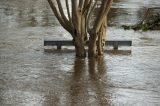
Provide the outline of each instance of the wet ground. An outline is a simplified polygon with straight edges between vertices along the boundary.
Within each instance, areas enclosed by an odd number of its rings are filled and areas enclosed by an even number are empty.
[[[160,106],[160,55],[159,57],[160,50],[160,31],[153,31],[143,32],[139,31],[135,32],[131,30],[126,31],[120,28],[114,27],[109,27],[107,34],[107,39],[130,39],[134,42],[132,47],[121,47],[119,51],[114,51],[109,47],[106,48],[107,50],[104,57],[92,60],[84,59],[80,60],[75,58],[74,49],[72,48],[64,47],[62,51],[57,51],[50,53],[44,51],[43,40],[46,37],[61,37],[70,39],[69,34],[64,31],[54,19],[55,19],[51,12],[47,9],[49,8],[46,2],[41,0],[29,1],[16,0],[12,1],[0,1],[0,106]],[[160,4],[159,0],[152,1],[147,0],[137,5],[138,0],[130,0],[126,1],[122,0],[117,0],[112,7],[119,7],[128,8],[132,6],[132,8],[127,10],[128,15],[124,17],[135,16],[133,19],[128,18],[124,20],[122,15],[114,16],[111,21],[115,24],[119,24],[123,23],[130,24],[137,22],[140,18],[141,15],[136,15],[134,10],[139,11],[143,7],[148,6],[152,7]],[[122,22],[116,21],[113,20],[122,20]],[[31,4],[33,8],[28,8]],[[127,13],[126,12],[119,10],[123,13]]]

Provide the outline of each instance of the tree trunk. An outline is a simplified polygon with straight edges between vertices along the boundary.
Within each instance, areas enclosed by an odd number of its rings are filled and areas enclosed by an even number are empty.
[[[86,56],[85,44],[84,39],[82,36],[76,36],[74,40],[75,49],[76,55],[76,57],[83,58],[87,57]]]
[[[75,39],[74,37],[75,41],[75,45],[76,57],[81,58],[87,57],[86,56],[85,43],[86,31],[85,25],[86,27],[85,23],[85,19],[84,15],[83,15],[81,10],[78,10],[76,13],[76,17],[74,17],[75,19],[74,24],[75,30],[74,34],[75,32]]]
[[[88,56],[89,58],[94,57],[98,56],[97,55],[96,41],[96,35],[92,35],[92,37],[91,35],[89,39],[88,52]]]
[[[103,35],[101,31],[98,36],[97,49],[99,57],[101,55],[103,55],[103,44],[102,46],[103,42],[102,44],[103,39]]]
[[[103,22],[99,32],[98,39],[97,49],[98,53],[99,56],[104,54],[105,41],[106,33],[106,27],[107,25],[106,21],[107,23],[106,17],[104,21],[105,22]]]

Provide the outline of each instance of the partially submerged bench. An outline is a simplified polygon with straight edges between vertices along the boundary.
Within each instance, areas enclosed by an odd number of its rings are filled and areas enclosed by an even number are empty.
[[[45,39],[44,42],[44,46],[57,46],[57,49],[61,49],[62,46],[73,46],[73,42],[70,40],[55,39]],[[110,41],[106,41],[105,44],[107,46],[113,46],[114,49],[118,49],[119,46],[132,46],[132,41],[128,40],[108,40]],[[88,45],[88,42],[87,43]]]

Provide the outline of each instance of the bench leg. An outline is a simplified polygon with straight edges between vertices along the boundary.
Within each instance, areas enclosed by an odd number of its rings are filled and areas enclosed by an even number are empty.
[[[61,45],[57,45],[57,50],[61,50]]]
[[[118,50],[118,41],[114,42],[113,48],[114,50]]]

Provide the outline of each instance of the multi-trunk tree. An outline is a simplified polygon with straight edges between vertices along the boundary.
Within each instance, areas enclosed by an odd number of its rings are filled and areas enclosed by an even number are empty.
[[[89,43],[88,46],[88,57],[95,57],[99,55],[103,55],[103,49],[104,47],[107,23],[107,15],[111,7],[113,0],[65,0],[65,6],[66,6],[67,14],[67,16],[64,12],[64,9],[62,5],[62,1],[64,1],[64,0],[47,0],[52,10],[62,27],[70,33],[73,38],[73,42],[75,46],[75,50],[77,58],[78,57],[86,57],[86,52],[85,47],[87,39]],[[94,21],[92,18],[96,11],[96,15],[94,15]],[[97,3],[100,3],[98,7],[97,8]],[[91,21],[92,19],[92,23],[91,25]]]

